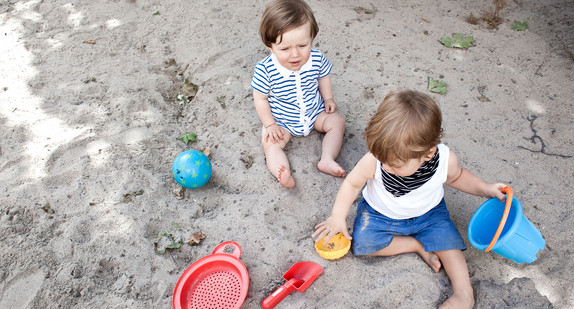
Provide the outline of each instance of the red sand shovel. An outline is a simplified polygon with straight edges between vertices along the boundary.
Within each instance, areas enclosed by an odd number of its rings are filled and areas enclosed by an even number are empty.
[[[288,295],[295,290],[301,292],[305,291],[310,284],[322,273],[323,269],[319,264],[308,261],[303,261],[295,264],[282,276],[287,282],[266,298],[261,302],[262,309],[272,309]]]

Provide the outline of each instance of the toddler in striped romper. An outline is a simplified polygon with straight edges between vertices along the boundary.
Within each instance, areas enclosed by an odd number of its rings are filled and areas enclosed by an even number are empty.
[[[345,128],[345,119],[336,112],[337,106],[334,100],[330,78],[331,64],[319,50],[310,48],[318,31],[318,27],[310,7],[302,0],[276,0],[267,5],[260,24],[260,34],[264,43],[272,53],[257,64],[251,85],[253,92],[255,108],[262,123],[262,142],[268,168],[281,184],[288,188],[294,187],[295,183],[284,148],[293,136],[306,136],[314,129],[325,134],[322,143],[322,154],[317,166],[320,171],[339,177],[344,177],[347,173],[335,160],[341,150]]]

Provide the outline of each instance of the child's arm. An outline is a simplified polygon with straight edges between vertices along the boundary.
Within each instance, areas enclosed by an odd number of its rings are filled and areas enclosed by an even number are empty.
[[[253,90],[254,103],[258,116],[263,124],[267,135],[266,135],[265,139],[266,143],[270,138],[273,143],[277,143],[283,139],[283,135],[284,133],[278,125],[277,125],[271,112],[271,109],[268,101],[267,96],[256,90]]]
[[[342,233],[347,239],[353,239],[347,230],[346,218],[350,208],[363,187],[367,180],[374,178],[377,162],[376,158],[371,153],[367,153],[357,164],[345,179],[342,184],[338,192],[332,211],[331,216],[324,221],[318,224],[315,231],[312,235],[316,242],[325,237],[325,244],[334,236],[338,233]]]
[[[337,108],[337,104],[335,103],[334,98],[332,91],[332,87],[330,77],[329,75],[325,76],[325,77],[318,79],[318,83],[319,91],[324,100],[325,107],[325,111],[328,113],[333,113],[335,112]]]
[[[457,156],[450,150],[448,165],[447,179],[446,183],[453,188],[469,194],[485,197],[495,197],[502,201],[504,201],[505,196],[501,191],[505,184],[501,183],[489,183],[483,180],[469,171],[459,166]]]

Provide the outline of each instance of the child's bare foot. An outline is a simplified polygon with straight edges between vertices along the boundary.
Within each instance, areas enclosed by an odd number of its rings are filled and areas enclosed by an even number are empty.
[[[434,272],[438,272],[442,266],[439,257],[433,252],[428,252],[424,251],[419,253],[419,254],[424,261],[429,265]]]
[[[287,188],[292,188],[295,186],[295,182],[289,170],[287,170],[284,166],[280,165],[277,171],[277,178],[280,183]]]
[[[346,172],[336,161],[332,160],[328,161],[326,160],[322,160],[318,162],[317,167],[320,171],[337,177],[345,177],[346,173]]]
[[[470,293],[455,293],[446,301],[440,306],[440,309],[459,308],[466,308],[470,309],[473,308],[474,302],[474,298],[472,292]]]

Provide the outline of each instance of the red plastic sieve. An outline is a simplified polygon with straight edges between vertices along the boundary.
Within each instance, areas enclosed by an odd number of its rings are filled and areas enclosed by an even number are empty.
[[[228,241],[222,243],[215,248],[211,255],[206,256],[198,260],[188,267],[180,277],[175,287],[172,301],[174,309],[188,309],[235,308],[240,308],[247,294],[249,282],[248,274],[244,264],[238,259],[241,255],[241,250],[239,245],[232,241]],[[229,247],[233,248],[233,253],[227,253]]]

